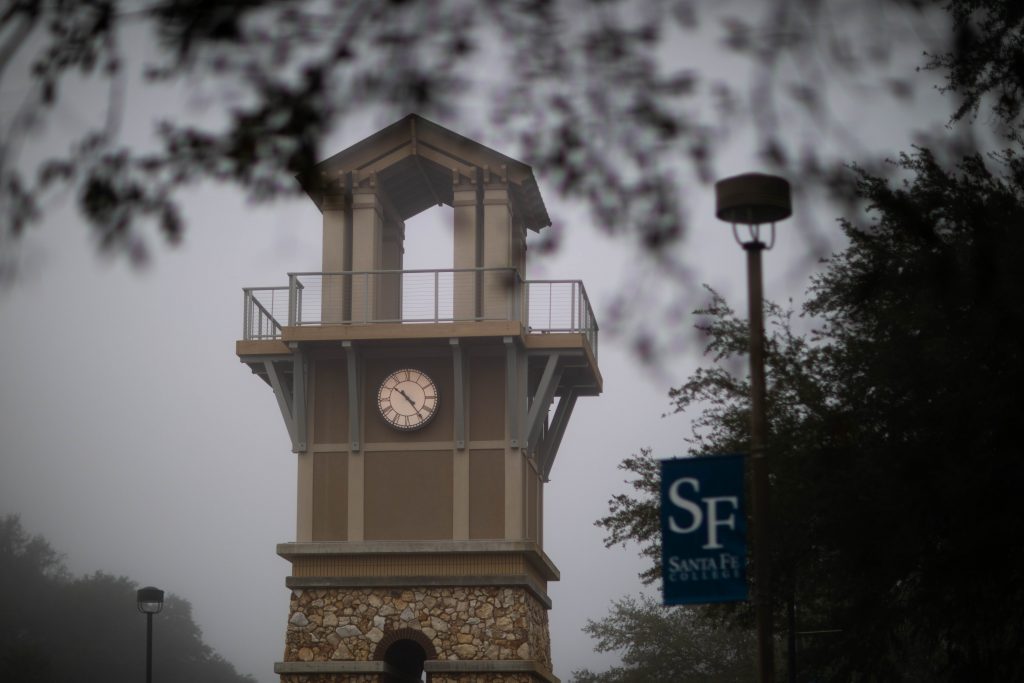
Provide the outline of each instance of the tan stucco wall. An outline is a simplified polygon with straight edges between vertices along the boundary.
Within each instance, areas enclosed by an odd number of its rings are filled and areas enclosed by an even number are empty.
[[[453,478],[452,457],[450,451],[418,451],[410,452],[368,452],[364,457],[365,505],[364,535],[367,540],[416,540],[451,539],[453,531],[452,486]]]
[[[348,524],[347,500],[348,496],[348,453],[326,452],[315,452],[313,456],[313,480],[312,541],[347,540]]]
[[[505,508],[504,493],[504,451],[495,449],[471,451],[469,456],[470,476],[469,505],[469,537],[473,539],[495,539],[502,538],[504,533],[504,512]]]
[[[505,399],[506,395],[505,378],[505,355],[494,354],[472,353],[469,358],[468,387],[469,420],[468,431],[470,440],[503,440],[505,436]]]
[[[348,440],[348,403],[347,366],[344,358],[319,358],[314,363],[313,402],[314,423],[313,428],[313,440],[315,444],[345,444]]]
[[[542,493],[538,475],[519,450],[508,446],[506,367],[505,346],[498,340],[462,344],[466,438],[463,448],[455,446],[455,395],[452,347],[441,341],[412,346],[400,343],[357,352],[361,408],[360,435],[350,434],[348,359],[341,347],[322,347],[310,354],[310,448],[299,457],[298,540],[308,541],[487,539],[540,539],[542,519],[540,498]],[[377,409],[377,388],[388,374],[406,366],[426,371],[436,383],[441,399],[437,415],[425,428],[410,432],[395,430],[383,420]],[[517,417],[521,425],[527,415],[523,404]],[[526,360],[519,351],[520,373]]]
[[[540,482],[537,474],[533,467],[528,466],[525,474],[527,491],[526,512],[526,534],[527,538],[535,541],[539,541],[539,525],[540,521],[539,512],[539,496]]]

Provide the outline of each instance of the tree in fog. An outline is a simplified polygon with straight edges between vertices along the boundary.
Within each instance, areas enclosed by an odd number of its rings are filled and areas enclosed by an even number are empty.
[[[0,680],[24,683],[66,683],[88,681],[137,681],[145,672],[145,619],[136,609],[136,582],[100,572],[75,579],[68,573],[61,558],[42,537],[27,534],[15,515],[0,520]],[[189,602],[168,594],[162,611],[154,617],[154,670],[159,680],[219,683],[254,683],[251,677],[238,675],[233,666],[203,642],[201,631],[193,619]]]
[[[609,614],[602,619],[589,621],[584,629],[596,642],[595,649],[599,652],[622,651],[622,664],[598,674],[587,670],[573,672],[573,683],[645,683],[649,681],[687,681],[693,683],[745,683],[750,680],[750,667],[755,651],[753,634],[730,630],[700,615],[699,608],[684,607],[666,608],[649,598],[625,598],[613,601]]]
[[[842,222],[850,245],[832,256],[810,286],[804,310],[815,330],[806,334],[794,331],[792,313],[771,304],[767,311],[768,449],[772,462],[772,564],[776,624],[785,624],[785,605],[795,600],[799,630],[838,630],[829,636],[801,641],[800,668],[807,680],[1021,680],[1024,672],[1018,645],[1024,638],[1024,552],[1019,543],[1018,485],[1024,478],[1024,464],[1017,454],[1017,418],[1024,363],[1017,332],[1024,324],[1024,285],[1018,270],[1024,254],[1024,159],[1014,152],[968,156],[949,170],[924,149],[899,160],[900,183],[861,172],[857,192],[871,208],[868,223]],[[670,394],[677,410],[695,412],[693,453],[737,452],[749,449],[749,380],[746,374],[747,326],[719,296],[701,313],[711,362]],[[659,543],[657,463],[649,451],[623,461],[634,489],[612,499],[610,514],[598,523],[609,532],[609,544],[635,541],[656,562]],[[752,628],[749,604],[704,608],[710,616],[730,619],[736,629]],[[658,568],[652,566],[645,578],[655,580]]]

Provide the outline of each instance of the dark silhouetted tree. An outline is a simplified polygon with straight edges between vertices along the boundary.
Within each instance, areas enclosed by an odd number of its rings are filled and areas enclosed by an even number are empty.
[[[803,680],[892,680],[999,681],[1024,679],[1018,644],[1024,640],[1024,549],[1015,541],[1021,530],[1017,489],[1024,472],[1016,441],[1024,357],[1016,334],[1024,322],[1024,282],[1017,273],[1024,251],[1024,163],[1013,153],[967,157],[953,170],[945,170],[927,151],[919,150],[897,162],[906,179],[898,184],[861,171],[858,189],[874,219],[866,224],[843,222],[850,246],[831,258],[811,285],[806,312],[818,325],[807,337],[793,333],[789,314],[770,308],[768,354],[770,449],[773,462],[773,573],[776,578],[777,622],[782,625],[785,603],[795,595],[801,629],[842,631],[801,642]],[[697,453],[745,450],[748,437],[747,379],[744,370],[746,327],[719,298],[704,312],[713,363],[671,394],[678,410],[698,410],[691,447]],[[657,543],[657,473],[650,452],[626,460],[622,467],[636,476],[633,492],[612,499],[610,515],[600,521],[611,543],[638,541],[652,557]],[[721,607],[739,628],[749,624],[748,606]]]
[[[75,579],[68,574],[60,557],[42,537],[27,535],[14,515],[0,520],[0,681],[51,683],[102,681],[137,681],[145,675],[145,618],[136,610],[136,584],[128,579],[100,573]],[[189,602],[168,594],[163,611],[155,617],[154,673],[157,680],[220,683],[252,683],[253,678],[239,675],[230,664],[203,643],[201,632],[193,620]]]

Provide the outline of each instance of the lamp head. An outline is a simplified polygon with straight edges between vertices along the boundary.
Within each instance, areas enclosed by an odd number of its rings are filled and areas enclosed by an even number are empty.
[[[715,185],[716,199],[716,217],[731,224],[737,241],[746,247],[755,246],[759,248],[764,246],[760,240],[760,225],[771,224],[771,238],[767,248],[771,248],[774,241],[774,223],[787,218],[792,214],[789,183],[781,177],[758,173],[747,173],[719,180]],[[746,225],[746,239],[741,238],[736,225]]]
[[[716,214],[719,219],[734,224],[757,225],[776,222],[787,218],[792,214],[789,183],[782,177],[758,173],[747,173],[719,180],[715,185],[716,195]]]
[[[154,587],[150,586],[142,588],[137,591],[137,607],[139,612],[150,614],[154,614],[158,613],[162,610],[164,598],[164,591]]]

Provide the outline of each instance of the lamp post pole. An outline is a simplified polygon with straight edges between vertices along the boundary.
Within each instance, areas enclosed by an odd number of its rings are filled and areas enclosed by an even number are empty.
[[[153,616],[161,611],[163,606],[164,592],[157,588],[150,586],[137,590],[137,608],[139,612],[146,614],[147,620],[146,651],[146,683],[152,683],[152,648]]]
[[[790,187],[785,179],[763,174],[749,173],[724,179],[716,183],[716,214],[719,219],[731,223],[735,239],[746,250],[748,288],[751,428],[750,453],[753,501],[753,540],[755,603],[758,650],[758,680],[762,683],[774,683],[774,668],[773,605],[770,566],[770,463],[766,449],[767,434],[766,417],[766,391],[764,345],[762,252],[774,246],[775,222],[791,216]],[[770,224],[770,238],[766,244],[761,238],[761,225]],[[745,232],[738,229],[737,225],[745,225]]]
[[[153,613],[146,613],[147,623],[146,656],[146,683],[152,683],[152,637]]]
[[[768,560],[770,507],[769,462],[765,452],[766,432],[766,419],[765,414],[766,390],[764,360],[763,296],[762,255],[765,245],[757,239],[744,245],[747,256],[749,327],[751,430],[750,458],[752,468],[755,576],[755,596],[759,673],[760,683],[771,683],[774,679],[774,642],[773,635],[770,564]]]

